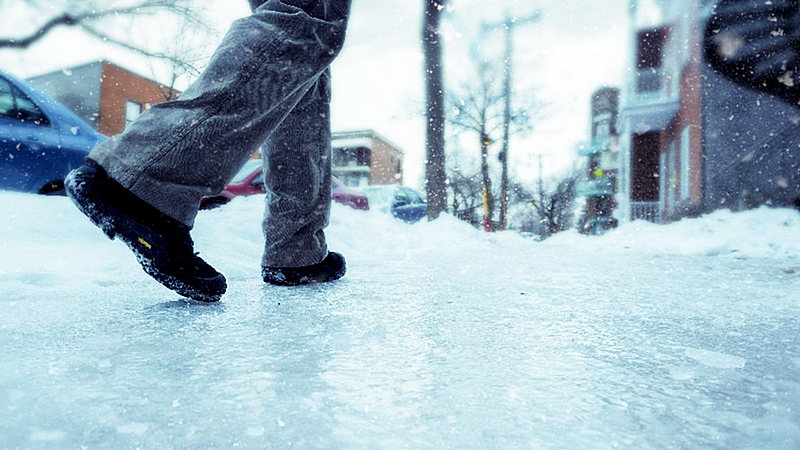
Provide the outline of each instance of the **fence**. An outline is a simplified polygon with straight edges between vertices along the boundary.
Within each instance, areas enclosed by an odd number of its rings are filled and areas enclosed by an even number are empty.
[[[660,223],[660,211],[659,202],[631,202],[631,220],[646,220],[655,223]]]

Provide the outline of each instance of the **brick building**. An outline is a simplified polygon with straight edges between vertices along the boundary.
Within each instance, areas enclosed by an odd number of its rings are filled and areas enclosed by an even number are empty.
[[[722,77],[705,62],[702,49],[703,30],[716,2],[707,0],[631,0],[631,74],[623,89],[618,127],[620,134],[620,218],[625,219],[672,220],[723,207],[737,209],[763,204],[792,206],[800,199],[800,124],[796,108],[771,96],[739,86]]]
[[[362,131],[336,132],[332,134],[332,173],[344,183],[349,186],[359,186],[403,183],[403,161],[404,153],[401,149],[384,138],[373,130],[360,130]]]
[[[106,61],[100,61],[50,73],[31,78],[30,82],[65,105],[103,134],[111,136],[122,132],[128,123],[132,121],[151,105],[179,97],[179,92]]]

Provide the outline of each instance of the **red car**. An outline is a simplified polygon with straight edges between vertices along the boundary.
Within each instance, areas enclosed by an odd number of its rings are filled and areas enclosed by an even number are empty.
[[[200,209],[211,209],[226,204],[233,198],[239,196],[246,196],[265,193],[264,180],[262,174],[262,163],[258,160],[249,160],[240,170],[222,192],[215,196],[201,198]],[[360,189],[346,186],[337,179],[332,176],[331,191],[332,200],[356,209],[369,210],[369,204],[365,193]]]
[[[331,196],[332,200],[359,210],[369,210],[369,203],[365,192],[361,189],[344,185],[340,180],[333,176],[331,178]]]

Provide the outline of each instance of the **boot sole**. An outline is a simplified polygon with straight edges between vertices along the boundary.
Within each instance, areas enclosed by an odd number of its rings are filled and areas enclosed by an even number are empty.
[[[331,252],[337,255],[337,259],[341,259],[342,265],[340,268],[331,272],[321,272],[314,275],[303,275],[298,278],[290,280],[285,273],[281,273],[281,269],[267,268],[262,268],[262,278],[266,283],[279,286],[302,286],[312,284],[331,282],[341,279],[346,274],[346,265],[343,258],[338,253]],[[283,269],[290,271],[299,269]]]
[[[100,203],[88,204],[88,193],[82,188],[85,183],[76,180],[71,172],[65,180],[65,191],[67,195],[80,211],[111,240],[118,238],[132,251],[143,270],[150,276],[164,286],[180,295],[191,299],[209,303],[219,301],[223,294],[210,294],[198,290],[177,278],[157,270],[153,265],[151,260],[138,249],[141,243],[128,238],[124,230],[132,231],[132,235],[145,235],[149,233],[140,233],[135,229],[144,227],[132,219],[119,219],[126,216],[114,207],[105,205],[106,211],[102,211],[96,206]],[[81,201],[81,197],[87,199],[87,205]]]

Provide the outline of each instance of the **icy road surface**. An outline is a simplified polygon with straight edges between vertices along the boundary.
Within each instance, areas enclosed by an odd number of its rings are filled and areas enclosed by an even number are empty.
[[[108,241],[64,200],[0,192],[0,448],[196,448],[200,447],[497,448],[800,448],[800,216],[794,211],[763,209],[742,214],[722,213],[667,226],[632,224],[599,239],[568,233],[538,244],[510,233],[488,236],[449,219],[409,226],[379,215],[335,206],[329,234],[330,244],[348,257],[349,275],[339,283],[301,288],[265,287],[259,278],[261,200],[252,197],[200,215],[194,238],[203,256],[228,276],[230,288],[222,302],[210,305],[184,301],[146,277],[121,243]]]

